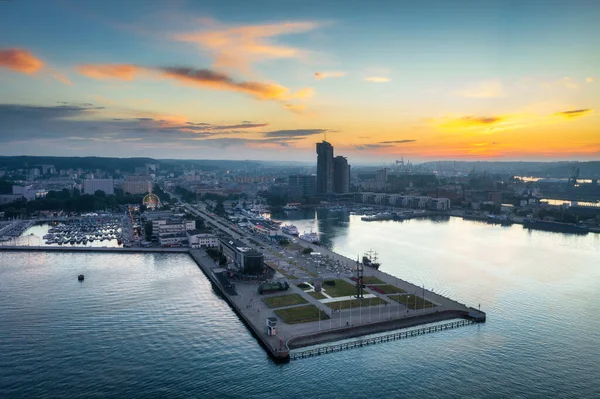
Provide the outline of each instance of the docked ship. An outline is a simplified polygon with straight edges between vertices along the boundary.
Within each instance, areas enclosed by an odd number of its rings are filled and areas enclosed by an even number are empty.
[[[287,205],[283,207],[283,211],[294,211],[298,210],[298,207],[292,204],[287,204]]]
[[[524,219],[523,224],[524,228],[551,231],[561,232],[566,233],[583,234],[587,234],[589,230],[586,226],[575,224],[569,223],[565,223],[553,221],[549,221],[534,219]]]
[[[362,262],[364,266],[376,269],[379,269],[380,265],[378,261],[377,252],[370,249],[370,250],[365,253],[362,259]]]
[[[388,212],[383,212],[373,215],[362,216],[361,219],[363,221],[380,221],[389,220],[393,219],[394,215],[392,213]]]
[[[282,232],[289,235],[298,236],[299,234],[297,227],[292,224],[287,224],[289,225],[285,225],[281,226],[281,228]]]
[[[305,232],[301,235],[298,237],[301,239],[309,242],[313,244],[318,244],[320,239],[318,233],[312,232],[313,231],[309,232],[310,233]]]

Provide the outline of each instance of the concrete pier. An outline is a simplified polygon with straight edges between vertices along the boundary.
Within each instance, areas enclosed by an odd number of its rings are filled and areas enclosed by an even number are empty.
[[[82,246],[80,247],[64,245],[66,246],[52,246],[48,245],[44,246],[4,246],[0,245],[0,251],[14,251],[29,252],[33,251],[38,252],[91,252],[114,253],[188,253],[188,248],[163,248],[159,247],[141,248],[109,247],[100,247]]]
[[[288,361],[290,350],[340,340],[449,320],[466,319],[476,322],[485,322],[485,313],[458,303],[447,298],[428,292],[427,300],[436,303],[434,308],[412,310],[401,304],[390,300],[382,305],[360,308],[338,310],[330,308],[295,285],[291,285],[288,291],[265,295],[258,295],[256,283],[234,282],[235,287],[231,287],[232,282],[225,277],[224,271],[202,250],[190,250],[190,254],[204,273],[208,277],[270,355],[275,361]],[[292,307],[296,305],[279,307],[272,309],[262,299],[298,293],[307,303],[299,306],[313,305],[323,311],[328,319],[297,324],[286,324],[274,311]],[[266,331],[266,321],[268,317],[278,318],[277,336],[267,336]],[[397,283],[402,280],[395,279],[396,285],[407,289],[414,288],[421,292],[421,288],[406,282]],[[384,273],[372,270],[381,277],[392,277]]]

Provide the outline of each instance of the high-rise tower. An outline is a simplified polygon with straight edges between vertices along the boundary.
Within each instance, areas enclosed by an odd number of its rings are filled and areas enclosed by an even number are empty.
[[[346,158],[342,156],[336,156],[334,159],[334,193],[348,193],[350,190],[350,166],[349,166]]]
[[[334,170],[333,154],[334,152],[333,147],[329,142],[324,141],[316,144],[317,160],[317,179],[316,186],[318,194],[328,194],[333,192]]]

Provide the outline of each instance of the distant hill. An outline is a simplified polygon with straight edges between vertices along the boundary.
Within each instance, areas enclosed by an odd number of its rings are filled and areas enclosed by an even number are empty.
[[[459,171],[470,172],[468,171],[495,173],[506,173],[525,176],[548,177],[564,178],[572,176],[576,168],[579,168],[581,178],[600,178],[600,161],[572,162],[531,162],[525,161],[521,162],[499,161],[432,161],[417,165],[419,169],[432,170],[444,169],[449,170],[455,169]]]

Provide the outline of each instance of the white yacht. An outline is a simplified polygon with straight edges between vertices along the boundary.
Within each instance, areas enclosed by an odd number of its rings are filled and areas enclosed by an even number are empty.
[[[318,244],[320,239],[318,233],[312,232],[312,231],[308,233],[305,232],[301,235],[298,237],[301,239],[309,242],[314,244]]]
[[[292,224],[282,225],[281,228],[282,232],[289,235],[298,236],[299,232],[297,228],[297,227]]]

